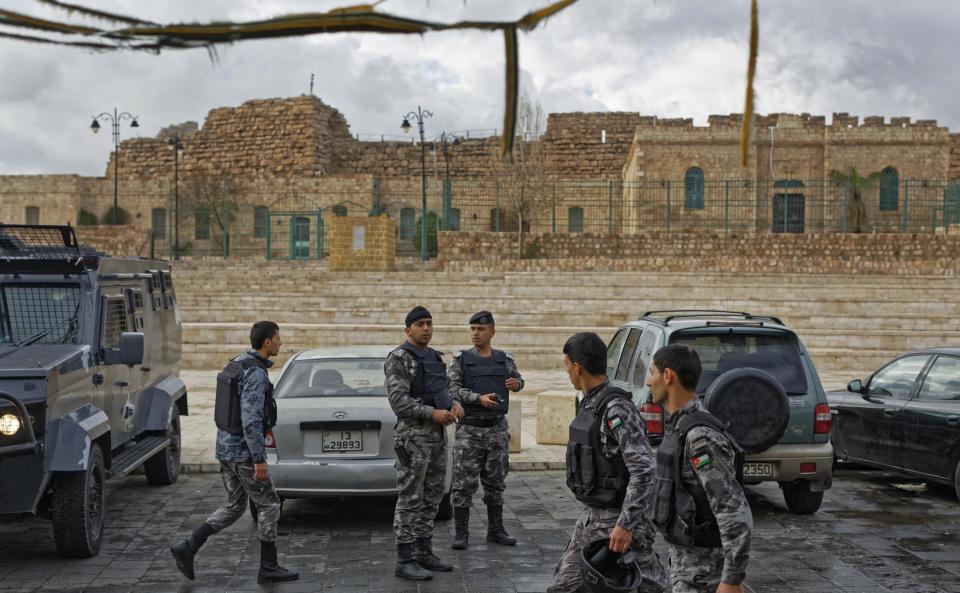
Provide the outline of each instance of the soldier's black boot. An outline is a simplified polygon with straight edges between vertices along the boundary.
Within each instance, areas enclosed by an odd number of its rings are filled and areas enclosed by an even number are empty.
[[[205,522],[198,528],[186,539],[182,542],[170,548],[171,553],[175,559],[178,569],[191,581],[195,579],[194,562],[195,556],[200,548],[215,531],[210,525]]]
[[[414,544],[410,543],[398,543],[397,547],[398,553],[398,559],[395,571],[395,576],[409,580],[429,580],[433,578],[432,573],[419,564],[414,556]]]
[[[517,540],[506,532],[503,524],[502,511],[502,505],[487,505],[488,524],[487,541],[501,545],[512,546],[516,544]]]
[[[446,563],[432,553],[432,538],[416,538],[414,547],[415,558],[418,564],[431,571],[435,571],[448,572],[453,570],[453,565]]]
[[[456,550],[463,550],[468,548],[468,539],[470,507],[454,507],[455,534],[454,540],[451,547]]]
[[[260,568],[257,580],[258,583],[279,582],[293,581],[299,579],[299,573],[279,566],[278,561],[276,542],[261,541],[261,549]]]

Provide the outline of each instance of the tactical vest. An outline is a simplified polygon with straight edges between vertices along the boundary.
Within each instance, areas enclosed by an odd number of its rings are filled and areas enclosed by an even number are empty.
[[[461,354],[461,360],[463,364],[463,383],[465,387],[478,394],[484,395],[490,393],[495,393],[499,399],[498,405],[494,408],[485,408],[479,403],[465,402],[464,407],[467,418],[488,419],[495,419],[503,416],[507,413],[509,402],[509,390],[505,387],[508,376],[506,353],[495,349],[491,357],[482,357],[470,350],[464,350]]]
[[[215,398],[215,422],[218,428],[232,435],[239,435],[243,433],[241,404],[242,382],[248,369],[257,365],[266,371],[267,367],[260,359],[251,355],[241,355],[230,360],[222,371],[218,373]],[[268,377],[263,410],[263,430],[264,434],[275,426],[277,421],[277,407],[273,396],[274,392],[274,386]]]
[[[705,410],[697,410],[681,419],[674,431],[667,432],[657,451],[656,484],[656,497],[654,513],[654,524],[667,542],[684,547],[718,548],[722,546],[720,531],[705,491],[699,481],[694,485],[686,484],[682,477],[682,464],[690,461],[684,450],[686,436],[690,430],[699,426],[707,426],[723,434],[732,445],[736,454],[736,464],[738,468],[742,466],[742,453],[722,422]],[[738,480],[742,482],[741,474],[738,469]]]
[[[567,485],[579,501],[591,507],[600,508],[621,508],[629,480],[629,472],[621,454],[610,459],[603,455],[603,444],[601,440],[601,424],[604,420],[606,407],[615,397],[630,400],[630,394],[618,388],[606,385],[600,391],[592,396],[597,402],[596,406],[581,405],[577,414],[569,428],[569,438],[566,455],[567,477]]]
[[[406,341],[400,348],[412,353],[418,362],[418,370],[411,386],[410,396],[426,405],[432,406],[437,409],[450,410],[453,402],[448,390],[448,380],[446,372],[446,367],[439,353],[433,349],[421,350]]]

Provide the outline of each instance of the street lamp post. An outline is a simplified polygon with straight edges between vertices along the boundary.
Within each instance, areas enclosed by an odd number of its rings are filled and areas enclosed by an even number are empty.
[[[118,224],[118,182],[119,160],[120,155],[119,150],[120,122],[124,119],[131,119],[130,128],[139,128],[137,117],[127,112],[118,113],[116,107],[112,114],[108,112],[101,113],[100,115],[94,116],[90,127],[93,132],[97,133],[101,127],[98,120],[111,123],[114,146],[114,160],[115,164],[114,181],[114,200],[112,222],[113,226]]]
[[[409,132],[411,127],[410,119],[415,118],[417,122],[419,130],[421,149],[422,201],[421,224],[421,260],[425,261],[428,259],[427,242],[427,209],[426,186],[425,155],[424,120],[433,116],[433,114],[426,110],[422,110],[419,105],[417,111],[411,111],[403,117],[403,121],[401,127],[405,133]]]
[[[450,178],[450,163],[448,147],[448,142],[458,146],[463,139],[455,134],[444,131],[439,137],[442,144],[445,164],[445,175],[443,205],[443,226],[444,230],[450,230],[450,219],[452,212],[452,190]]]
[[[178,159],[179,153],[182,149],[181,139],[179,135],[175,135],[167,141],[174,151],[174,259],[179,261],[179,252],[180,248],[179,239],[179,194],[178,171]]]

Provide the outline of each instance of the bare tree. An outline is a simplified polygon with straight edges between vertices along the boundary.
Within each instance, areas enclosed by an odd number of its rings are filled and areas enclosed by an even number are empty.
[[[219,232],[210,232],[210,239],[222,250],[226,241],[229,249],[229,224],[236,221],[239,210],[239,199],[247,190],[240,179],[225,174],[207,173],[195,173],[185,177],[181,182],[181,208],[185,208],[193,217],[195,224],[208,223],[209,227],[219,229]]]
[[[551,197],[547,175],[546,160],[541,139],[545,131],[546,121],[541,104],[533,98],[524,90],[520,97],[518,105],[517,132],[513,161],[505,161],[497,154],[492,155],[495,161],[493,169],[508,215],[515,218],[518,237],[518,257],[523,258],[525,254],[525,233],[535,223],[538,216],[543,212]]]

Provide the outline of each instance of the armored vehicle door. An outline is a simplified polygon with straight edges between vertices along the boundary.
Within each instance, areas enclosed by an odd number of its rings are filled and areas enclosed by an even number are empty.
[[[136,403],[132,398],[134,392],[131,385],[135,373],[140,374],[139,369],[133,369],[123,364],[105,364],[101,356],[101,373],[103,377],[102,388],[105,394],[107,412],[110,418],[111,436],[112,447],[128,442],[132,435]],[[122,285],[106,285],[101,287],[101,326],[99,347],[101,351],[120,348],[121,333],[134,331],[132,322]]]

